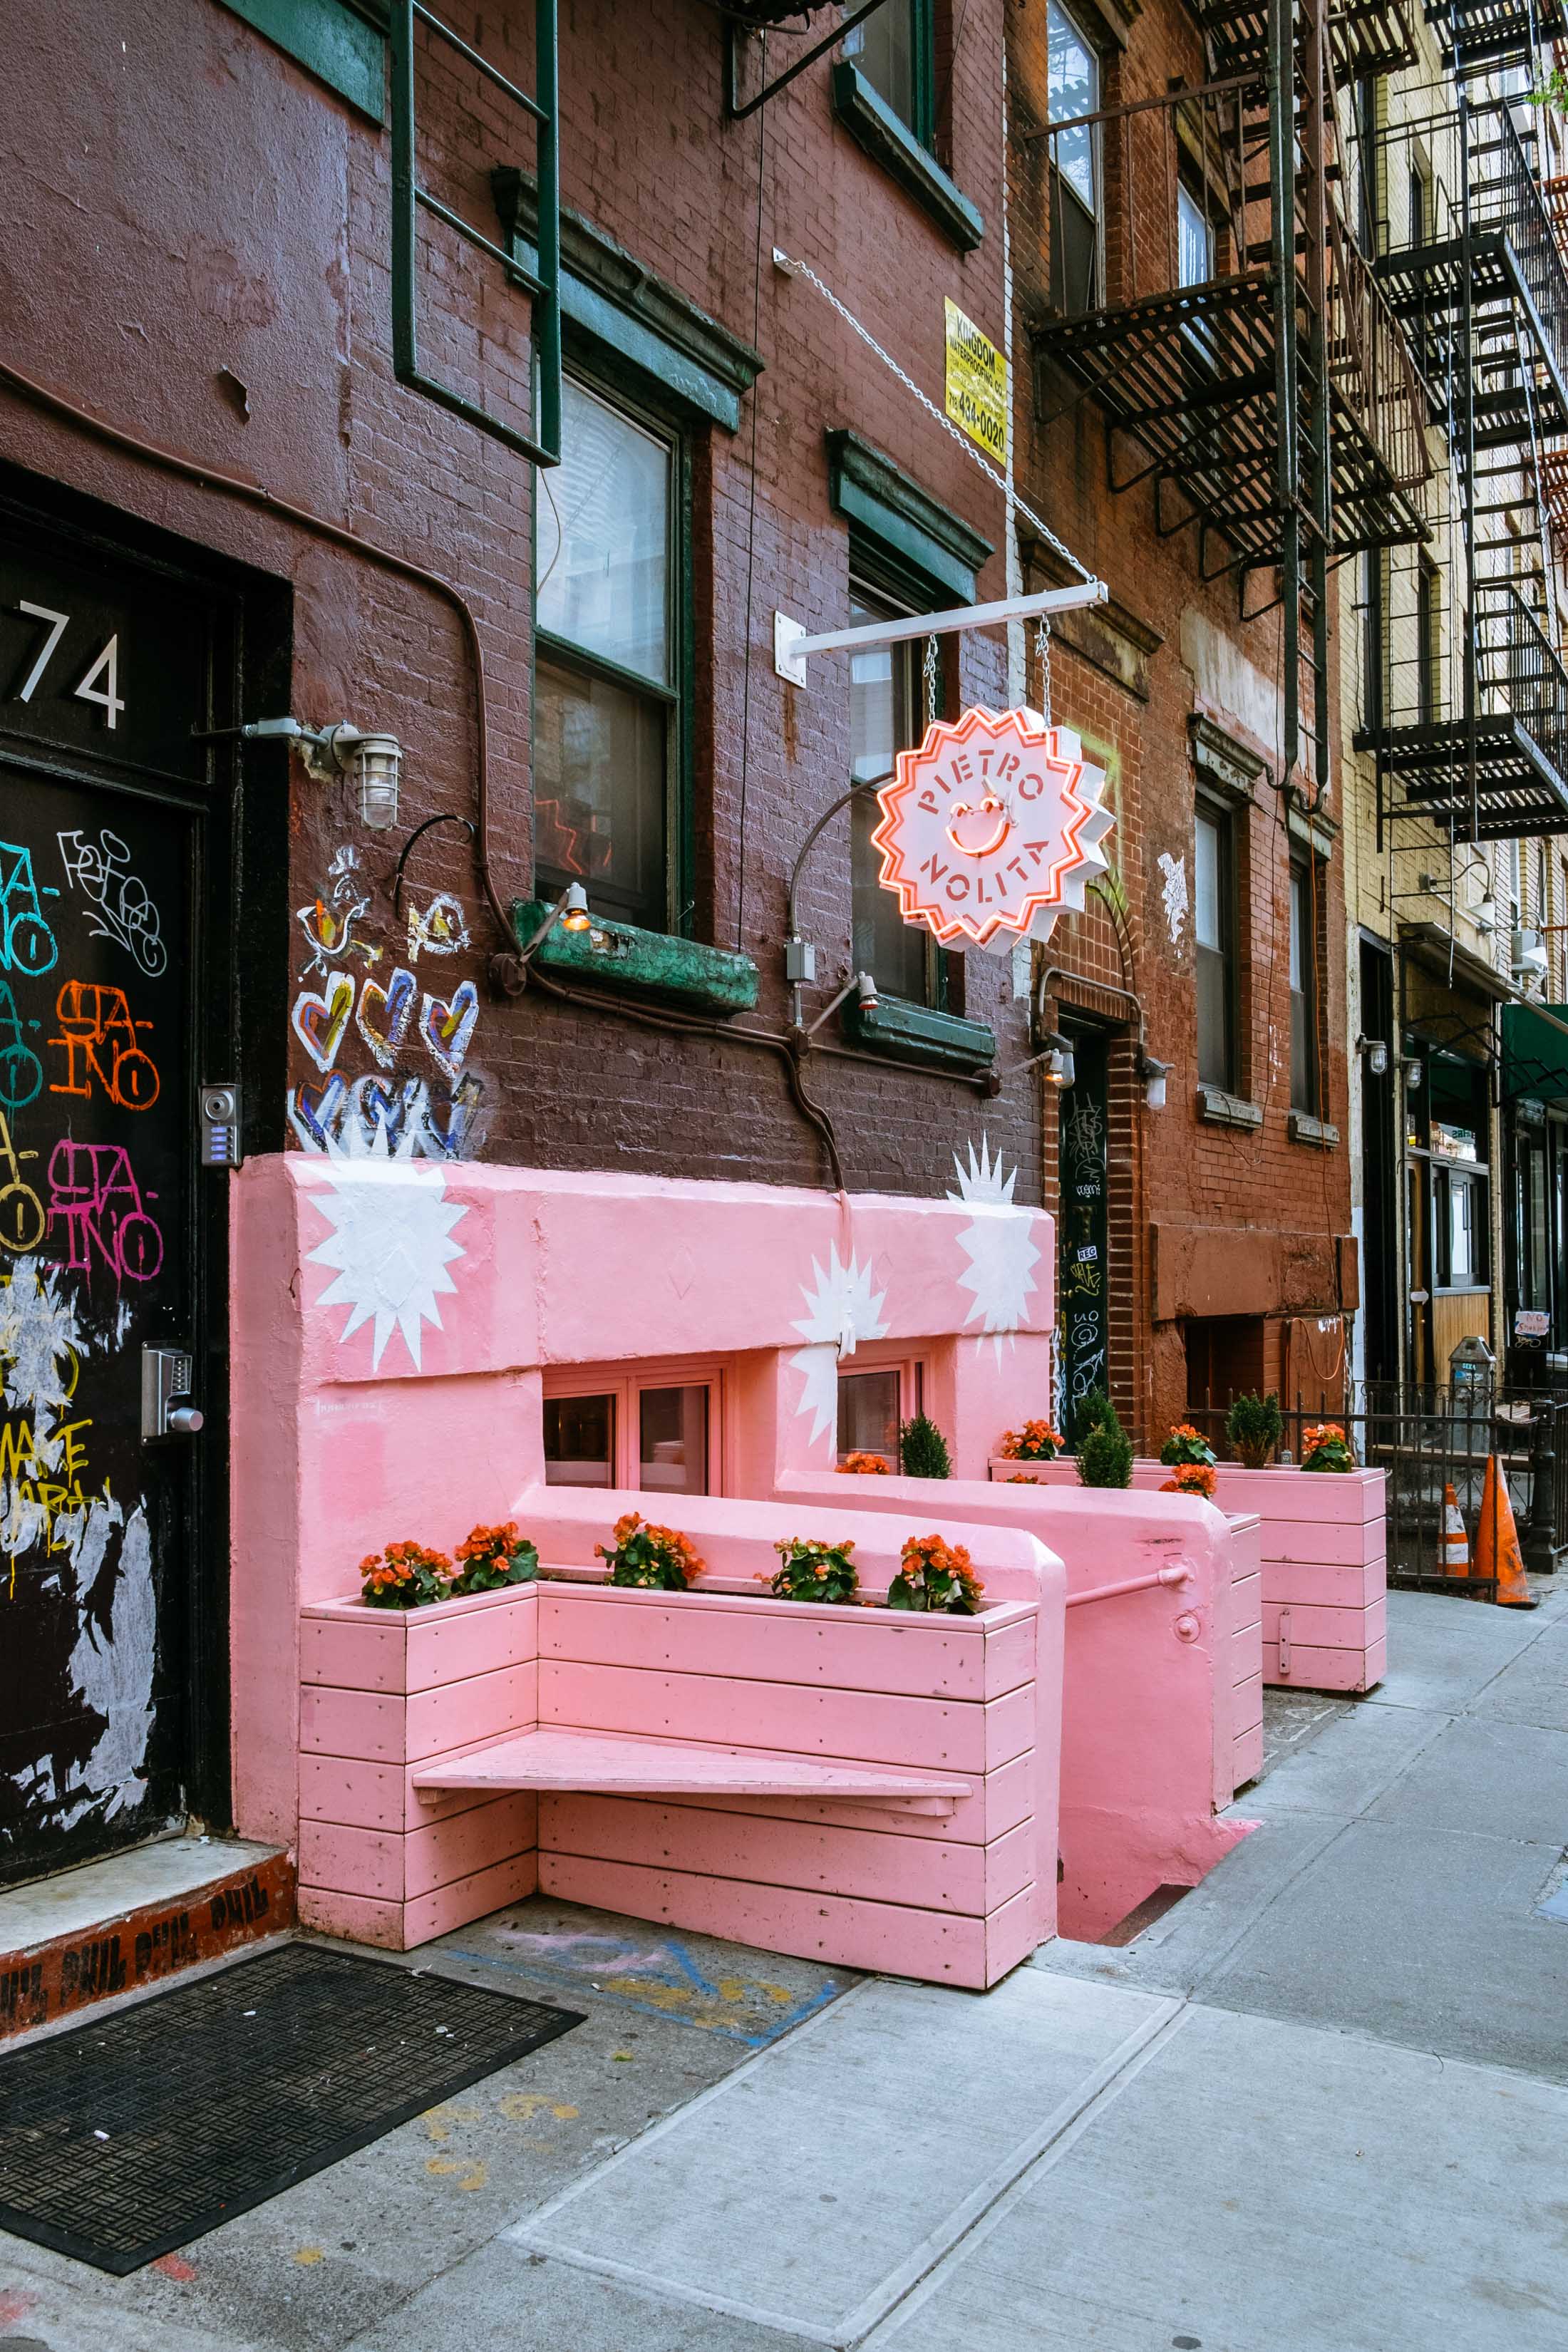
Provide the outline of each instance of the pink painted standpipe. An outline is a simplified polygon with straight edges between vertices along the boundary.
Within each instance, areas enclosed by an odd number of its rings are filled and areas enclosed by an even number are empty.
[[[1065,1605],[1069,1609],[1122,1595],[1160,1587],[1178,1587],[1191,1580],[1191,1571],[1185,1565],[1172,1565],[1149,1574],[1068,1595]]]

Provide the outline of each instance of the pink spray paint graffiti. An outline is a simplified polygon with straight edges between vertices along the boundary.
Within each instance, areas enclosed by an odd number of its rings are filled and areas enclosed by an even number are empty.
[[[78,1143],[67,1138],[55,1144],[47,1169],[49,1238],[47,1261],[91,1276],[96,1257],[119,1284],[151,1282],[163,1261],[163,1238],[160,1226],[144,1205],[158,1195],[142,1192],[122,1145]]]

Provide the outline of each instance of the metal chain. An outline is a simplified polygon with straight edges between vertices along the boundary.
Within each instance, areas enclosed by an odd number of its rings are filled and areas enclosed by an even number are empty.
[[[1097,577],[1008,484],[891,355],[878,341],[810,266],[793,258],[775,247],[773,254],[774,264],[791,275],[802,277],[814,285],[830,305],[994,485],[1010,497],[1018,513],[1086,583],[1092,583]]]
[[[941,693],[939,641],[933,634],[926,638],[923,670],[924,679],[925,722],[928,727],[941,717]]]
[[[1036,642],[1039,678],[1039,710],[1047,724],[1052,721],[1052,683],[1050,652],[1051,629],[1048,615],[1041,614],[1037,619]]]

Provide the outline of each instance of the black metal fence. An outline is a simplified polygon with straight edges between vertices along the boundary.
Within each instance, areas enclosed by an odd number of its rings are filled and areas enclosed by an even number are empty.
[[[1340,1424],[1360,1465],[1387,1472],[1388,1582],[1394,1586],[1491,1599],[1495,1584],[1472,1573],[1487,1463],[1495,1454],[1514,1515],[1525,1565],[1532,1573],[1555,1572],[1558,1553],[1568,1546],[1568,1396],[1508,1389],[1489,1392],[1462,1388],[1407,1388],[1368,1383],[1356,1391],[1357,1402],[1347,1410],[1326,1397],[1310,1408],[1300,1403],[1284,1412],[1285,1433],[1279,1458],[1300,1461],[1304,1432],[1323,1421]],[[1450,1487],[1463,1519],[1472,1571],[1468,1576],[1449,1573],[1444,1548],[1445,1504]],[[1186,1412],[1222,1460],[1235,1458],[1224,1434],[1227,1407],[1206,1399]]]

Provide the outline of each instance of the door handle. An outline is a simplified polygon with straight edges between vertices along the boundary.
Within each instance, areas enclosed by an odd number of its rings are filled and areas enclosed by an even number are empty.
[[[189,1404],[180,1404],[171,1408],[167,1416],[167,1430],[170,1434],[193,1435],[201,1432],[205,1423],[205,1415],[199,1408]]]

